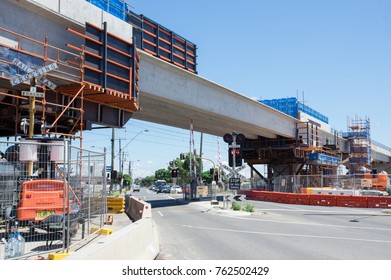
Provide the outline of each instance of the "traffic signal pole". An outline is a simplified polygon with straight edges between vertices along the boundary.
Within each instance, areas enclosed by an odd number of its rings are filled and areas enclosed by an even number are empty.
[[[237,178],[236,163],[236,148],[240,148],[240,145],[237,145],[236,142],[236,137],[237,135],[234,131],[232,134],[233,139],[232,143],[233,144],[229,146],[233,148],[233,167],[232,165],[233,171],[233,178]],[[236,189],[232,189],[232,192],[235,196],[236,194]]]

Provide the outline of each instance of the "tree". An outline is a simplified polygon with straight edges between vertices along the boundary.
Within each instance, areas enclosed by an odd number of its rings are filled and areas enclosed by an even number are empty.
[[[155,181],[155,176],[148,176],[144,178],[139,181],[140,186],[150,187],[150,186],[154,184],[156,180]]]
[[[132,184],[131,185],[132,181],[132,177],[128,174],[124,174],[123,177],[123,185],[126,186],[131,186]]]
[[[156,171],[155,172],[155,179],[158,180],[164,180],[168,183],[172,183],[171,171],[170,171],[167,169],[160,169]]]

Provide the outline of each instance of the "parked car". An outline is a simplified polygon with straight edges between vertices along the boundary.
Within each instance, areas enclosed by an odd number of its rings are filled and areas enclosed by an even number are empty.
[[[140,192],[140,186],[138,185],[133,185],[133,192]]]

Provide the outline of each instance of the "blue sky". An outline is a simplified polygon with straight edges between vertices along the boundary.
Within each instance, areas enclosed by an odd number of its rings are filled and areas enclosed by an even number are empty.
[[[281,1],[245,0],[241,1],[223,0],[201,0],[193,1],[173,0],[167,1],[145,0],[127,0],[136,14],[143,14],[196,44],[198,48],[198,71],[200,76],[252,98],[263,99],[297,97],[307,105],[327,116],[331,127],[340,130],[347,131],[348,118],[369,118],[371,122],[371,131],[372,139],[391,147],[391,134],[389,113],[391,104],[391,24],[391,1],[333,1]],[[153,174],[154,170],[167,167],[167,163],[181,152],[189,152],[189,131],[135,120],[131,120],[124,129],[117,129],[116,136],[126,143],[145,128],[150,131],[138,135],[127,147],[128,159],[135,161],[133,165],[134,176],[143,176]],[[83,146],[110,147],[111,129],[85,132]],[[204,135],[203,155],[217,162],[218,152],[217,137]],[[221,161],[227,161],[227,145],[220,139]],[[199,152],[200,136],[197,132],[195,137],[196,147]]]

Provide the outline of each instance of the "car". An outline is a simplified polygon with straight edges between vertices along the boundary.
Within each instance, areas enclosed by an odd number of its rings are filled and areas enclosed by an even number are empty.
[[[133,192],[140,192],[140,186],[138,185],[133,185]]]
[[[161,185],[156,188],[156,193],[170,193],[171,187],[167,185]]]
[[[179,186],[173,186],[171,189],[171,193],[181,194],[182,192],[182,188]]]

